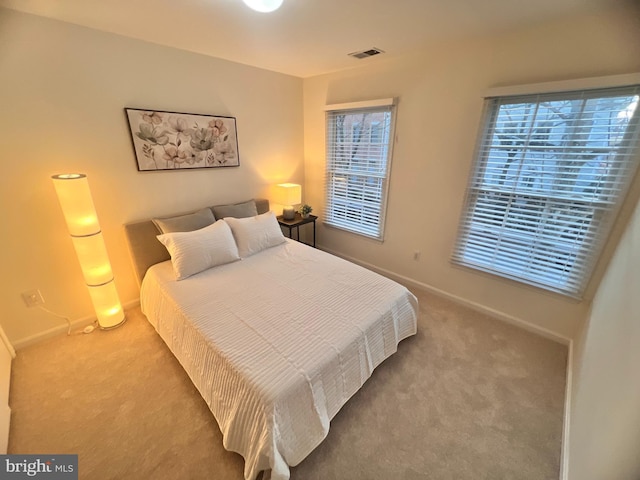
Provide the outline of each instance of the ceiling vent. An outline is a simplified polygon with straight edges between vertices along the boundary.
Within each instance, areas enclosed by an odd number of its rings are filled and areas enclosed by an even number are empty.
[[[362,51],[350,53],[348,55],[358,59],[362,59],[377,55],[385,52],[375,47],[364,51]]]

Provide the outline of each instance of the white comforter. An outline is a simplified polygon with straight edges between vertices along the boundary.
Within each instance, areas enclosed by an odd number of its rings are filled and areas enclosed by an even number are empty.
[[[176,282],[170,261],[155,265],[146,274],[141,291],[141,309],[182,365],[214,414],[223,434],[225,448],[240,453],[245,459],[244,479],[253,480],[261,470],[271,470],[272,480],[289,479],[289,466],[297,465],[327,436],[330,420],[371,375],[375,367],[394,352],[401,340],[416,333],[417,300],[406,288],[380,275],[310,247],[289,240],[283,244],[263,251],[246,259],[207,270],[185,280]]]

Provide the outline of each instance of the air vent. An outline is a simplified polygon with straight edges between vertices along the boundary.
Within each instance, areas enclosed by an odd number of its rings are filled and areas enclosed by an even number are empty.
[[[375,47],[364,51],[362,51],[350,53],[348,55],[358,59],[362,59],[377,55],[385,52]]]

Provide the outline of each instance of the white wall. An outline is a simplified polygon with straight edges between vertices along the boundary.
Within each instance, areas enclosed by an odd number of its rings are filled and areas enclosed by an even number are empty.
[[[569,480],[636,480],[640,478],[640,339],[640,210],[639,204],[611,262],[593,303],[591,312],[575,345],[573,362],[576,366],[573,377],[569,443]]]
[[[588,302],[580,303],[501,279],[452,266],[449,261],[455,237],[483,105],[482,94],[488,87],[531,83],[635,72],[640,71],[640,27],[635,10],[622,10],[596,16],[587,16],[550,23],[499,35],[442,44],[393,60],[379,61],[346,71],[304,79],[306,199],[321,217],[324,202],[325,148],[324,105],[396,96],[399,100],[397,119],[397,141],[394,151],[384,244],[327,227],[319,227],[318,242],[325,248],[396,273],[461,298],[568,338],[572,337],[587,311]],[[412,259],[415,250],[422,251],[420,262]]]
[[[138,293],[121,224],[163,213],[175,213],[218,203],[268,195],[268,184],[284,181],[303,182],[302,81],[297,78],[0,8],[0,157],[3,163],[0,178],[0,211],[2,227],[0,257],[3,274],[0,285],[1,323],[14,346],[48,329],[65,325],[63,321],[36,309],[26,309],[19,293],[39,287],[49,308],[75,320],[94,314],[49,176],[59,172],[76,171],[87,173],[122,301],[136,300]],[[137,171],[124,111],[124,106],[182,112],[225,115],[237,117],[240,168],[142,173]]]

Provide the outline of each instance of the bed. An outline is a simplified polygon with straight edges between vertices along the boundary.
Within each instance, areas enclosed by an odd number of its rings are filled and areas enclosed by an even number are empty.
[[[400,341],[417,333],[417,300],[405,287],[373,272],[334,256],[284,237],[266,200],[255,200],[233,206],[211,207],[214,217],[225,219],[200,229],[198,222],[168,227],[169,233],[160,234],[162,222],[147,220],[125,226],[135,270],[141,285],[140,303],[142,311],[183,367],[210,408],[222,432],[224,447],[242,455],[245,460],[244,478],[254,480],[262,470],[273,480],[289,479],[289,467],[299,464],[327,435],[331,420],[364,383],[379,364],[396,351]],[[216,229],[219,238],[215,248],[221,257],[231,254],[231,259],[180,278],[179,254],[167,238],[190,238]]]

